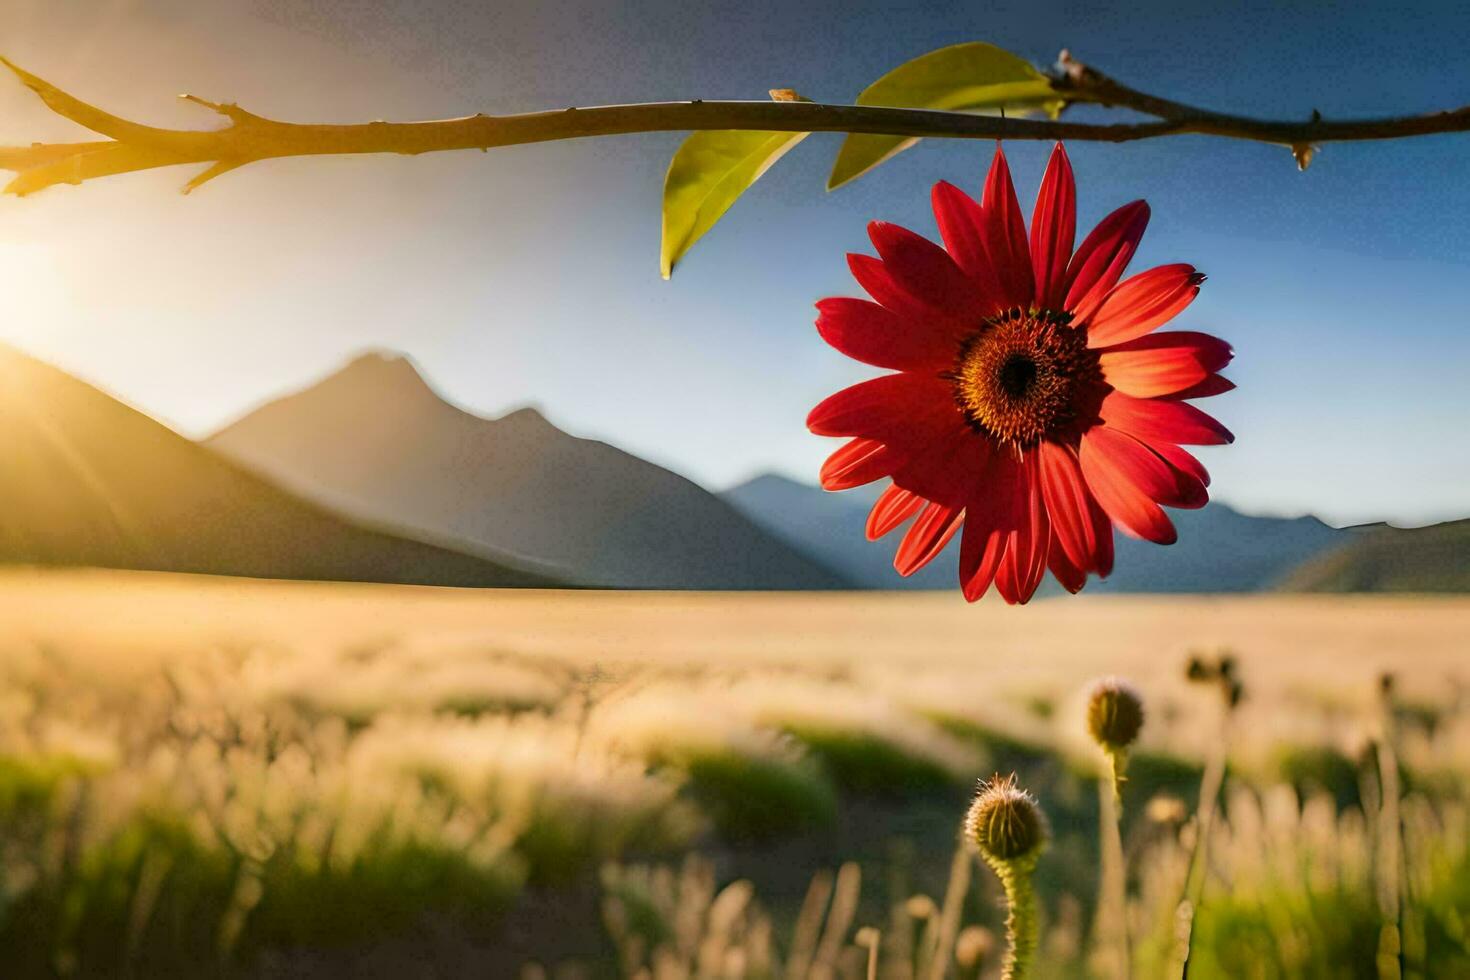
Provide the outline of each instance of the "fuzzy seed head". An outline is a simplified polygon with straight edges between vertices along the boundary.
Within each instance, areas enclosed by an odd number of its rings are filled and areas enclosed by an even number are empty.
[[[1006,777],[996,776],[982,784],[967,814],[965,825],[965,836],[988,860],[1008,863],[1038,853],[1045,843],[1047,832],[1045,817],[1033,796],[1018,786],[1016,778],[1013,774]]]
[[[1177,797],[1166,794],[1159,794],[1150,799],[1145,810],[1145,814],[1148,820],[1156,824],[1177,826],[1183,824],[1188,818],[1189,812],[1185,802]]]
[[[1090,734],[1101,747],[1114,750],[1127,748],[1136,739],[1144,721],[1144,710],[1141,696],[1130,683],[1112,677],[1096,682],[1088,699],[1087,712],[1087,726]]]
[[[955,958],[958,965],[969,970],[975,970],[983,964],[995,948],[995,936],[986,928],[972,925],[967,927],[959,933],[955,945]]]

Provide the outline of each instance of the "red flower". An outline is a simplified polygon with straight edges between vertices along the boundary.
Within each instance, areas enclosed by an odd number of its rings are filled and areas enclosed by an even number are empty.
[[[1232,442],[1230,431],[1185,401],[1229,391],[1233,385],[1218,374],[1233,356],[1228,344],[1204,333],[1152,332],[1188,306],[1205,278],[1187,264],[1164,265],[1119,281],[1145,230],[1150,208],[1140,199],[1108,215],[1075,251],[1075,185],[1065,150],[1058,143],[1043,179],[1028,236],[1003,152],[998,147],[980,203],[945,181],[933,187],[933,206],[945,248],[892,223],[872,222],[868,231],[880,257],[849,255],[851,273],[875,301],[832,297],[818,302],[817,330],[830,345],[859,361],[898,371],[847,388],[827,398],[810,413],[807,426],[818,435],[852,437],[821,468],[824,489],[841,490],[892,477],[867,520],[868,537],[874,540],[913,518],[894,559],[899,574],[910,575],[934,558],[963,526],[959,575],[965,598],[975,602],[991,585],[1011,604],[1029,601],[1047,569],[1074,594],[1092,573],[1107,576],[1113,565],[1112,524],[1133,536],[1168,545],[1177,535],[1160,505],[1195,509],[1207,503],[1208,473],[1182,446]]]

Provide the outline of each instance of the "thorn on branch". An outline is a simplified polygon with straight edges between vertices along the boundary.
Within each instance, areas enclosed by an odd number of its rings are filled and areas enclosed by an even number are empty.
[[[793,89],[787,88],[769,90],[769,94],[772,100],[778,102],[797,102],[810,103],[812,100],[802,96]]]
[[[200,106],[231,119],[236,125],[262,121],[262,117],[242,108],[236,103],[216,103],[191,94],[183,94],[178,97],[183,100]]]
[[[1100,73],[1073,57],[1069,49],[1060,50],[1055,66],[1056,74],[1054,81],[1060,83],[1061,87],[1081,89],[1093,87],[1104,78]]]
[[[243,166],[252,161],[244,160],[235,160],[233,161],[218,161],[197,175],[186,183],[181,190],[181,194],[188,195],[210,180]]]

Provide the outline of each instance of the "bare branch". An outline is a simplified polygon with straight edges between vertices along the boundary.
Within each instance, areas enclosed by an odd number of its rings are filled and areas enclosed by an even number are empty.
[[[19,67],[7,59],[0,58],[0,62],[14,72],[23,84],[37,94],[46,105],[59,115],[76,122],[88,129],[118,141],[145,144],[151,142],[167,141],[172,131],[137,124],[113,115],[78,99]]]
[[[79,184],[87,180],[124,173],[153,169],[185,162],[175,158],[163,151],[147,146],[139,146],[118,142],[105,142],[98,144],[75,144],[71,146],[91,146],[96,148],[68,154],[50,162],[22,170],[5,188],[6,192],[22,196],[62,183]]]
[[[1139,123],[1101,124],[1009,118],[942,111],[790,101],[673,102],[578,108],[502,116],[479,115],[434,121],[340,125],[295,124],[264,118],[234,105],[184,97],[229,119],[229,125],[217,130],[174,130],[134,123],[91,105],[0,58],[57,113],[107,137],[107,141],[0,149],[0,167],[18,173],[6,191],[20,194],[108,175],[186,163],[211,165],[186,185],[186,192],[215,177],[258,160],[292,156],[381,153],[411,154],[504,146],[629,133],[704,130],[861,133],[932,138],[1100,141],[1121,142],[1193,133],[1282,145],[1303,160],[1302,148],[1337,141],[1386,139],[1470,130],[1470,106],[1429,115],[1329,122],[1316,113],[1301,122],[1257,120],[1213,112],[1139,92],[1063,54],[1053,84],[1063,100],[1129,108],[1157,118]]]
[[[113,145],[113,141],[95,141],[93,142],[62,144],[36,144],[26,147],[16,147],[0,148],[0,169],[17,172],[48,164],[81,153],[85,153]]]
[[[1170,133],[1191,133],[1275,144],[1288,147],[1329,142],[1371,141],[1470,131],[1470,106],[1420,115],[1351,120],[1327,121],[1315,109],[1306,121],[1261,120],[1211,111],[1137,91],[1072,58],[1065,49],[1059,56],[1057,76],[1053,77],[1053,85],[1066,98],[1114,107],[1124,107],[1170,121],[1178,127]]]

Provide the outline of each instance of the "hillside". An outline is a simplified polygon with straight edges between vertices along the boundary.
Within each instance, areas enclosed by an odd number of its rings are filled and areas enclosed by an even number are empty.
[[[297,498],[79,380],[6,346],[0,346],[0,541],[0,562],[190,572],[256,577],[474,586],[541,586],[557,584],[548,576],[352,524],[319,506]]]
[[[1199,510],[1168,510],[1180,534],[1174,545],[1162,546],[1115,533],[1117,556],[1114,574],[1097,584],[1099,591],[1150,593],[1252,592],[1272,589],[1302,563],[1338,545],[1347,533],[1309,516],[1294,518],[1244,514],[1223,503],[1213,502]]]
[[[1403,529],[1382,525],[1352,530],[1348,542],[1304,564],[1283,581],[1282,590],[1305,592],[1470,592],[1470,520],[1461,520],[1421,528]]]
[[[211,437],[208,446],[306,496],[360,518],[406,528],[473,548],[516,553],[567,570],[582,584],[627,588],[764,589],[821,589],[845,587],[846,580],[757,526],[725,502],[685,478],[601,442],[570,436],[529,407],[492,420],[466,412],[440,398],[405,357],[369,352],[308,389],[270,402]]]

